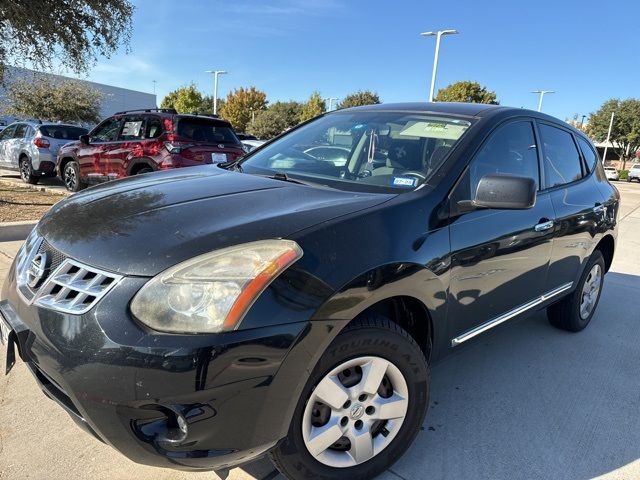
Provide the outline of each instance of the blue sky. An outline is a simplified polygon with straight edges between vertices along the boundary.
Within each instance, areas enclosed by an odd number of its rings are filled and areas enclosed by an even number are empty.
[[[601,2],[558,0],[517,1],[347,0],[306,1],[300,0],[167,1],[137,0],[130,54],[120,51],[110,59],[101,59],[88,76],[90,80],[150,92],[156,79],[158,99],[176,87],[193,82],[206,93],[212,92],[212,77],[203,71],[211,69],[229,70],[230,74],[221,78],[220,97],[236,87],[253,85],[267,92],[268,100],[304,100],[315,89],[324,96],[340,97],[359,89],[376,90],[384,102],[427,100],[435,40],[419,36],[421,31],[454,28],[461,34],[443,38],[437,84],[439,88],[458,80],[475,80],[495,91],[501,104],[536,109],[538,100],[531,90],[548,89],[558,92],[545,98],[544,111],[563,119],[592,112],[605,100],[612,97],[640,97],[640,3],[634,0]]]

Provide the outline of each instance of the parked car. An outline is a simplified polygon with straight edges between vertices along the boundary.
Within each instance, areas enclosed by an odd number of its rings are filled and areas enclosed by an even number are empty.
[[[630,182],[634,180],[640,182],[640,164],[634,164],[628,172],[627,181]]]
[[[429,403],[430,365],[459,346],[512,319],[546,308],[551,325],[576,333],[591,322],[616,248],[619,192],[608,182],[593,145],[582,132],[540,112],[482,104],[424,103],[374,105],[331,112],[293,130],[236,162],[160,173],[109,183],[59,202],[39,222],[16,257],[1,294],[0,309],[10,368],[17,352],[47,395],[63,406],[79,426],[138,463],[181,469],[226,468],[267,454],[289,479],[369,479],[385,470],[404,453],[420,429]],[[340,145],[352,147],[343,167],[304,152],[329,138],[340,125]]]
[[[154,171],[232,161],[244,155],[242,145],[229,122],[216,118],[205,116],[177,114],[173,109],[145,109],[119,112],[100,123],[87,135],[60,150],[58,157],[57,170],[69,191],[76,192],[91,184]]]
[[[618,170],[614,167],[604,167],[604,171],[607,179],[616,181],[619,180],[619,174]]]
[[[264,140],[260,140],[256,137],[252,135],[244,134],[236,134],[242,143],[244,147],[245,152],[248,153],[254,149],[262,145],[267,142]]]
[[[56,155],[61,147],[70,142],[78,140],[80,136],[87,133],[86,129],[73,125],[54,123],[24,122],[15,122],[6,127],[0,134],[0,168],[19,171],[22,179],[25,183],[37,184],[41,177],[51,177],[55,176]]]

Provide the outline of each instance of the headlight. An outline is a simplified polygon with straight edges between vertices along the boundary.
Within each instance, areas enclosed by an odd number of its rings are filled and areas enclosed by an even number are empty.
[[[161,273],[149,281],[135,296],[131,304],[131,311],[137,319],[155,330],[176,333],[213,333],[232,330],[236,328],[252,304],[271,282],[289,266],[304,254],[296,242],[285,240],[263,240],[226,248],[199,256],[179,264]]]

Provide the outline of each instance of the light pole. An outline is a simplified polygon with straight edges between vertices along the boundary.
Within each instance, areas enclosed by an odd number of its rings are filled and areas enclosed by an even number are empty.
[[[332,111],[333,100],[337,100],[340,98],[336,97],[328,97],[325,99],[329,102],[328,111]]]
[[[584,121],[587,115],[582,115],[581,121],[580,123],[580,127],[582,128],[584,124]]]
[[[606,159],[608,148],[609,143],[613,124],[615,115],[615,112],[612,112],[611,117],[610,123],[606,140],[605,145],[604,154],[602,160],[603,163],[606,163]]]
[[[213,110],[213,114],[216,115],[217,113],[217,106],[218,84],[218,76],[223,74],[227,74],[228,72],[227,71],[217,70],[209,70],[211,71],[206,71],[206,73],[210,73],[214,75],[214,87]]]
[[[429,102],[433,102],[437,69],[438,63],[439,51],[441,38],[443,35],[447,35],[458,34],[457,30],[448,29],[450,30],[433,31],[425,32],[421,33],[422,36],[436,36],[436,42],[434,59],[432,71],[432,76],[429,97]]]
[[[555,93],[555,91],[539,90],[535,90],[537,91],[532,91],[532,93],[540,94],[539,95],[538,112],[540,112],[541,111],[544,95],[547,94]]]

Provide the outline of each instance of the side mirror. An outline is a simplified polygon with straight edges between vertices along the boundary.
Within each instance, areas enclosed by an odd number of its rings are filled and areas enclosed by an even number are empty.
[[[535,205],[536,197],[536,182],[531,178],[509,175],[485,175],[480,180],[472,204],[477,207],[497,209],[527,209],[531,208]]]
[[[80,135],[79,140],[83,145],[89,145],[90,143],[90,139],[89,135],[85,134],[86,135]]]

